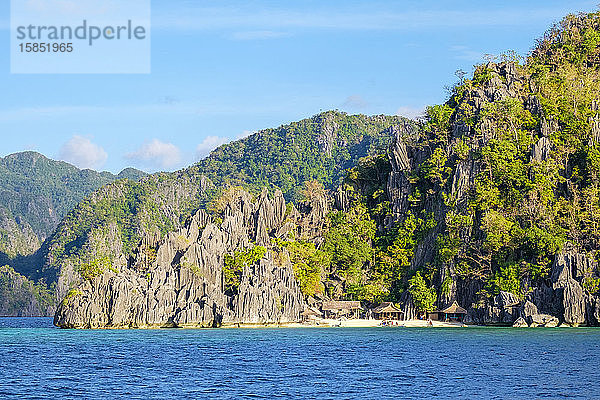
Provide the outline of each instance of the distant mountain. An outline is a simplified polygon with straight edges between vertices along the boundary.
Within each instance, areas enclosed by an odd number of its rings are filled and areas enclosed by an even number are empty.
[[[81,170],[74,166],[62,161],[51,160],[38,153],[29,151],[8,155],[0,160],[0,215],[5,219],[14,220],[24,233],[29,236],[32,231],[40,242],[51,234],[63,217],[86,196],[106,184],[119,179],[127,178],[133,180],[137,180],[146,174],[144,172],[129,168],[116,175],[106,172],[98,172],[87,169]],[[5,235],[6,225],[0,225],[0,235]],[[15,249],[0,248],[2,252],[15,253]]]
[[[43,241],[52,233],[66,214],[87,196],[102,186],[114,181],[122,179],[137,180],[146,175],[144,172],[129,168],[116,175],[106,172],[98,172],[87,169],[82,170],[66,162],[52,160],[36,152],[28,151],[9,155],[0,159],[0,266],[9,265],[15,270],[10,274],[6,273],[1,283],[8,279],[20,274],[30,278],[39,267],[40,259],[37,254]],[[27,288],[34,287],[26,281],[22,287]]]
[[[137,181],[144,177],[148,175],[146,172],[141,171],[134,168],[127,168],[123,170],[115,177],[118,179],[128,179],[132,181]]]

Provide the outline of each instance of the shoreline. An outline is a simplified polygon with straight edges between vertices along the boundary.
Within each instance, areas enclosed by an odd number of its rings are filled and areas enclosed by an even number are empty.
[[[458,322],[451,322],[431,321],[431,326],[427,320],[386,320],[387,324],[382,326],[383,320],[367,319],[350,319],[346,320],[330,319],[321,319],[319,320],[315,320],[315,324],[307,323],[301,323],[300,326],[305,327],[315,326],[316,327],[330,327],[353,328],[376,328],[374,327],[386,328],[390,327],[395,328],[400,328],[404,327],[409,328],[446,328],[450,327],[455,328],[468,326]]]
[[[432,321],[430,326],[426,320],[407,320],[403,321],[395,320],[391,321],[387,320],[390,324],[382,325],[383,320],[367,319],[349,319],[345,320],[333,319],[317,319],[310,322],[295,322],[264,324],[233,324],[223,325],[219,328],[231,329],[240,328],[333,328],[427,328],[455,328],[468,327],[468,325],[457,322],[450,322]]]
[[[53,325],[56,329],[89,330],[138,330],[171,329],[262,329],[287,328],[402,328],[440,328],[495,327],[524,329],[521,327],[516,327],[509,325],[488,325],[466,324],[458,322],[453,322],[431,321],[431,326],[427,320],[386,320],[386,325],[382,325],[383,320],[367,319],[328,319],[319,318],[306,322],[297,322],[249,323],[227,323],[220,326],[204,326],[192,324],[180,326],[165,324],[157,325],[123,326],[79,326],[61,327]],[[4,316],[0,318],[14,319],[33,318],[52,318],[50,317],[24,317]],[[557,328],[573,328],[572,326],[561,324]],[[581,324],[580,328],[593,328]]]
[[[91,330],[143,330],[178,329],[191,330],[195,329],[199,330],[206,329],[265,329],[288,328],[404,328],[453,328],[468,327],[468,325],[456,322],[449,322],[433,321],[430,326],[426,320],[407,320],[403,321],[395,320],[385,320],[388,324],[382,325],[383,320],[367,319],[349,319],[345,320],[335,319],[320,319],[309,322],[292,322],[270,323],[230,323],[215,327],[190,324],[181,326],[167,325],[114,326],[74,327],[61,327],[54,325],[56,329]]]

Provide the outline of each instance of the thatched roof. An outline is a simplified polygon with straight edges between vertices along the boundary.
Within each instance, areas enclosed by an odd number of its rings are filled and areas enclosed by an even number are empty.
[[[403,311],[390,302],[383,302],[383,303],[374,309],[373,308],[373,312],[377,314],[389,312],[395,312],[395,313],[399,312],[403,313]]]
[[[456,301],[455,301],[448,307],[440,311],[441,313],[452,314],[466,314],[467,312],[464,308],[460,307]]]
[[[360,301],[327,301],[323,302],[322,309],[324,311],[332,311],[349,310],[362,309]]]
[[[313,308],[310,307],[306,309],[301,313],[301,316],[309,317],[312,316],[321,316],[322,314],[318,311]]]

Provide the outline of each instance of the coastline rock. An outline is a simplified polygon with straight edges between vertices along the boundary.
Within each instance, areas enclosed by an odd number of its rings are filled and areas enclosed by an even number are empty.
[[[240,273],[238,287],[236,293],[226,293],[223,268],[225,256],[252,246],[253,241],[266,247],[270,246],[271,234],[283,225],[286,206],[280,191],[271,200],[264,191],[254,203],[245,192],[228,204],[222,223],[216,225],[204,211],[198,211],[191,219],[187,226],[169,234],[159,243],[157,237],[147,237],[141,242],[140,249],[157,248],[155,260],[140,255],[128,266],[124,260],[118,260],[104,273],[84,282],[66,296],[59,306],[54,319],[55,325],[66,328],[214,327],[230,324],[272,324],[298,321],[304,306],[303,297],[295,279],[292,266],[286,253],[269,247],[263,258],[251,265],[246,265]],[[139,250],[138,255],[146,253]]]
[[[529,327],[528,323],[526,321],[523,317],[519,317],[513,324],[512,327],[517,328],[524,328]]]
[[[555,304],[557,304],[558,312],[563,315],[564,322],[572,326],[577,326],[586,322],[586,308],[587,297],[580,283],[587,272],[596,270],[596,263],[585,255],[577,253],[574,249],[567,249],[564,252],[557,255],[552,267],[552,289],[554,290]]]
[[[538,310],[537,306],[530,301],[528,299],[523,305],[520,310],[520,317],[526,319],[524,320],[529,320],[531,316],[535,315],[539,313]]]
[[[490,300],[486,300],[485,304],[477,306],[473,305],[467,309],[467,314],[465,317],[465,322],[484,325],[512,325],[517,320],[520,315],[520,301],[518,297],[511,293],[502,291]]]
[[[535,314],[530,317],[530,327],[555,327],[559,325],[559,319],[551,315],[545,314]]]

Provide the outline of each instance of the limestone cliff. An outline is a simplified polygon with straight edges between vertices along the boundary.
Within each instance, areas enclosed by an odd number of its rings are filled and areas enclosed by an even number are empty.
[[[557,106],[565,89],[547,87],[549,76],[562,76],[564,64],[581,62],[579,76],[597,76],[597,63],[569,59],[557,50],[566,44],[576,46],[580,32],[597,29],[598,14],[569,17],[547,35],[524,66],[511,61],[484,64],[478,67],[473,78],[457,85],[448,103],[431,110],[419,130],[409,126],[397,131],[388,152],[392,170],[387,181],[387,194],[391,209],[390,225],[401,223],[409,215],[430,215],[436,225],[420,233],[411,258],[411,270],[427,271],[436,296],[435,308],[441,309],[456,300],[468,310],[467,321],[482,324],[501,324],[521,326],[599,325],[598,267],[594,259],[598,249],[595,222],[598,198],[588,196],[597,190],[598,181],[592,159],[598,145],[597,122],[598,118],[597,93],[589,95],[584,91],[598,86],[598,78],[592,78],[569,92],[581,102],[581,110]],[[412,298],[406,291],[400,299],[408,316],[416,314]],[[574,128],[571,121],[578,120],[586,121]]]
[[[60,304],[55,317],[55,325],[68,328],[145,327],[212,327],[234,324],[267,324],[297,321],[304,306],[303,298],[295,279],[291,264],[286,254],[275,250],[271,243],[283,226],[286,215],[285,201],[280,190],[270,199],[265,190],[254,202],[248,193],[241,191],[225,205],[221,221],[216,221],[201,210],[197,211],[185,226],[162,239],[157,235],[147,235],[129,260],[123,255],[117,258],[98,275],[81,281]],[[253,246],[263,246],[267,249],[263,258],[249,265],[244,265],[235,293],[226,293],[224,268],[225,256]]]

